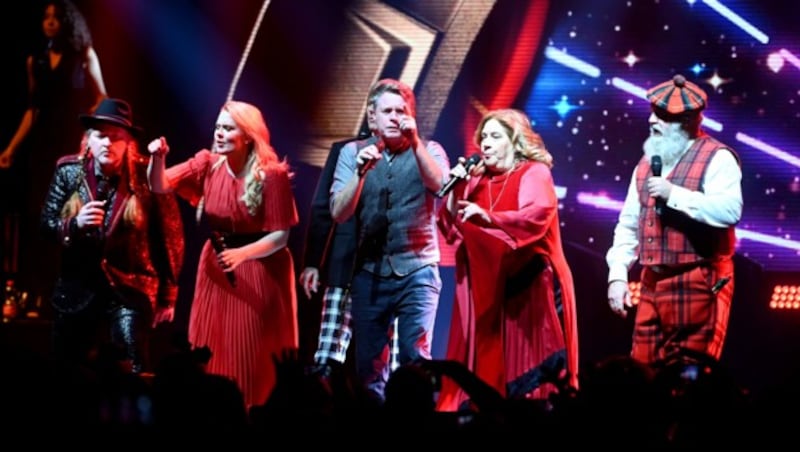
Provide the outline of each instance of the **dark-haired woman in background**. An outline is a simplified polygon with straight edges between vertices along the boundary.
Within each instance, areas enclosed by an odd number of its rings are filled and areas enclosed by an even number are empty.
[[[76,122],[79,115],[91,113],[107,94],[98,56],[94,48],[90,31],[83,15],[70,0],[52,0],[44,3],[41,20],[41,35],[26,62],[28,86],[28,104],[15,133],[0,155],[0,169],[12,169],[4,175],[16,195],[4,201],[11,204],[5,209],[3,221],[5,230],[19,233],[3,236],[4,271],[11,274],[19,272],[21,281],[20,287],[47,298],[51,290],[44,285],[56,277],[41,274],[42,269],[58,268],[50,264],[55,250],[40,240],[34,233],[57,158],[73,153],[75,144],[80,142],[83,131]]]

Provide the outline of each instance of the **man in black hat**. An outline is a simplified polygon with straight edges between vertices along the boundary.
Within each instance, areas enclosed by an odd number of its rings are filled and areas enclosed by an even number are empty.
[[[142,130],[133,124],[131,108],[127,102],[117,99],[104,99],[92,115],[81,115],[80,120],[85,129],[80,153],[60,158],[42,210],[41,225],[45,234],[62,245],[61,269],[52,300],[54,310],[53,343],[57,358],[79,365],[91,365],[93,354],[101,349],[117,351],[114,356],[136,373],[148,370],[147,354],[149,330],[159,322],[172,320],[184,250],[183,230],[176,199],[170,194],[154,194],[149,190],[146,175],[147,159],[137,151]],[[108,343],[104,339],[104,331],[108,331]]]
[[[626,198],[615,229],[613,244],[606,257],[609,268],[608,302],[613,312],[624,317],[633,306],[628,284],[628,272],[637,259],[642,266],[640,300],[636,308],[631,356],[654,367],[665,364],[719,359],[725,338],[734,285],[732,257],[736,246],[735,227],[741,217],[743,204],[741,186],[742,173],[739,158],[733,150],[703,132],[701,124],[708,97],[704,91],[679,74],[647,91],[652,111],[649,118],[650,135],[644,144],[644,154],[634,170]]]

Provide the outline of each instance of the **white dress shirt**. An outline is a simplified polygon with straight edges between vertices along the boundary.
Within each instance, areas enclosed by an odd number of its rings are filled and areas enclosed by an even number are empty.
[[[666,206],[683,213],[694,220],[715,227],[725,228],[737,224],[741,218],[743,203],[741,188],[742,171],[734,155],[728,149],[719,149],[709,162],[702,185],[703,191],[692,191],[677,185],[673,185]],[[606,259],[609,269],[608,281],[620,280],[628,282],[628,273],[638,257],[638,234],[640,207],[639,194],[636,185],[636,169],[634,169],[625,200],[614,230],[613,244],[607,253]],[[663,167],[662,175],[666,178],[675,167],[680,159],[671,165]],[[687,151],[694,143],[693,139],[687,147]]]

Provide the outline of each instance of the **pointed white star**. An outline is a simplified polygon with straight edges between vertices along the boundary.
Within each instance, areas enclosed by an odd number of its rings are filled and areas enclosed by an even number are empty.
[[[640,61],[640,58],[636,56],[633,52],[634,51],[629,51],[628,55],[623,58],[622,61],[626,63],[629,67],[633,67],[634,65]]]
[[[731,79],[725,79],[719,76],[718,72],[715,70],[714,74],[709,78],[705,80],[716,90],[720,86],[731,81]]]

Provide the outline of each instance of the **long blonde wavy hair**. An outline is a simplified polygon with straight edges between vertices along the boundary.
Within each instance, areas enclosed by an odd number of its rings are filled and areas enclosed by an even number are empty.
[[[474,141],[480,149],[481,136],[485,123],[492,119],[497,120],[504,129],[509,137],[515,152],[515,158],[542,162],[552,169],[553,163],[553,158],[546,148],[541,136],[533,130],[530,120],[524,112],[514,109],[496,109],[488,112],[484,115],[477,127],[474,136]]]
[[[144,163],[144,157],[140,157],[137,140],[131,136],[125,155],[120,176],[128,185],[130,193],[123,210],[123,220],[125,224],[136,227],[140,227],[144,221],[143,210],[139,198],[136,194],[136,186],[142,182],[140,174],[136,171],[137,165]],[[89,146],[89,137],[97,130],[89,128],[85,131],[81,139],[78,157],[81,169],[78,173],[78,179],[75,189],[61,210],[61,219],[67,219],[76,216],[84,204],[80,196],[80,187],[84,186],[90,191],[86,181],[85,164],[92,157]]]
[[[261,112],[256,106],[243,101],[229,100],[222,106],[221,111],[227,111],[237,126],[250,141],[250,146],[247,164],[248,169],[244,184],[244,192],[240,199],[246,206],[250,215],[256,215],[258,208],[261,204],[264,178],[266,168],[276,165],[288,171],[289,165],[285,158],[281,161],[270,143],[270,132]],[[217,161],[211,170],[216,170],[226,160],[222,158]],[[201,217],[203,206],[203,200],[198,204],[197,219]]]

